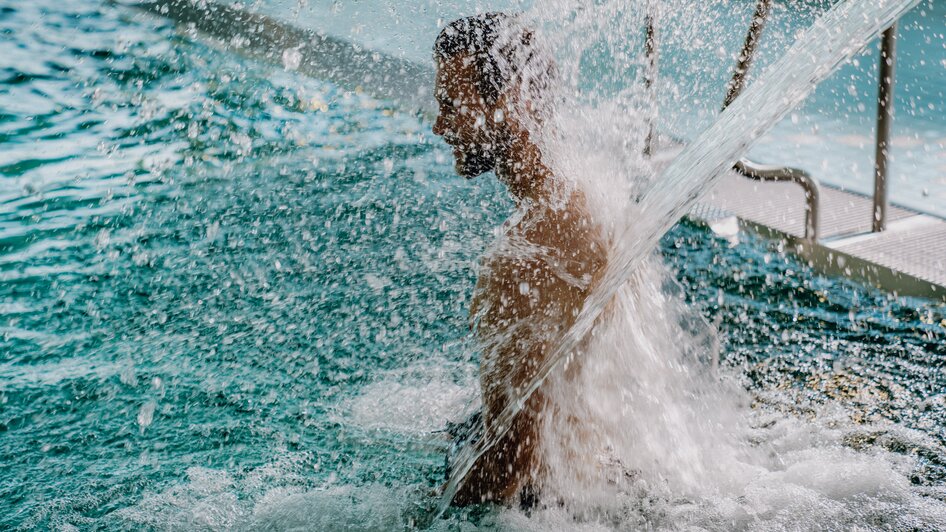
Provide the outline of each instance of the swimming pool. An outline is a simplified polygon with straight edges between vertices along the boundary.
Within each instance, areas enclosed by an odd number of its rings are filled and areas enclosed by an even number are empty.
[[[0,523],[5,528],[328,528],[341,525],[371,529],[404,528],[424,510],[444,473],[445,440],[433,432],[460,415],[477,394],[477,362],[466,332],[475,261],[512,207],[494,180],[464,181],[454,175],[450,153],[421,120],[366,96],[227,54],[174,31],[167,22],[95,0],[62,3],[43,0],[0,10],[0,28],[16,45],[3,47],[0,130],[0,354]],[[763,486],[744,500],[668,501],[646,496],[616,524],[720,526],[722,517],[743,516],[742,524],[777,527],[804,517],[856,524],[929,526],[942,512],[946,475],[945,306],[917,300],[898,301],[844,280],[824,278],[752,237],[736,245],[684,223],[667,235],[662,247],[687,300],[720,329],[724,369],[753,393],[761,438],[780,443],[784,459],[830,471],[839,456],[861,460],[863,467],[837,483],[889,490],[891,497],[860,500],[828,481],[813,486],[799,480],[791,502],[766,510]],[[591,528],[608,523],[575,523],[553,510],[530,517],[512,509],[452,512],[441,524],[445,528]]]

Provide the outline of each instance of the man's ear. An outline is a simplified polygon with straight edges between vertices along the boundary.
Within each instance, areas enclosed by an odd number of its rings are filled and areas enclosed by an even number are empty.
[[[500,94],[493,106],[492,115],[492,121],[496,127],[503,129],[509,126],[521,110],[517,109],[516,102],[519,100],[518,95],[519,88],[517,83],[515,86],[510,86]]]
[[[538,119],[538,109],[529,94],[523,88],[521,80],[513,83],[508,86],[499,97],[495,107],[497,111],[495,118],[501,119],[506,127],[515,127],[529,121]]]

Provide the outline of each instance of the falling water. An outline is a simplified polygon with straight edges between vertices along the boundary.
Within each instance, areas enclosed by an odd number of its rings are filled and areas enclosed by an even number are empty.
[[[603,277],[586,302],[574,325],[564,336],[552,355],[545,360],[536,377],[515,402],[510,402],[487,429],[479,442],[462,450],[457,459],[456,474],[449,480],[439,505],[439,514],[446,510],[464,477],[479,456],[498,441],[526,400],[567,356],[574,351],[591,331],[605,307],[650,254],[661,237],[741,154],[757,139],[800,102],[843,61],[851,56],[907,10],[916,4],[916,0],[846,1],[835,6],[803,33],[781,59],[775,63],[701,135],[690,143],[652,183],[626,215],[629,222],[621,224]]]

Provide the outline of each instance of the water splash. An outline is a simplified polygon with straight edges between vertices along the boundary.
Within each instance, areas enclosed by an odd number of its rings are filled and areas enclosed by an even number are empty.
[[[621,225],[609,263],[597,288],[592,292],[573,326],[564,336],[552,355],[547,357],[537,372],[537,376],[516,401],[511,401],[488,428],[479,442],[464,449],[458,456],[454,475],[448,483],[438,507],[438,516],[447,509],[465,475],[469,472],[477,458],[499,441],[524,403],[562,361],[579,346],[592,329],[605,307],[654,248],[662,235],[681,217],[724,170],[757,139],[795,106],[842,62],[856,52],[904,12],[916,4],[916,0],[890,0],[877,2],[845,2],[834,7],[798,38],[797,42],[709,128],[689,145],[661,174],[626,217],[634,222]]]

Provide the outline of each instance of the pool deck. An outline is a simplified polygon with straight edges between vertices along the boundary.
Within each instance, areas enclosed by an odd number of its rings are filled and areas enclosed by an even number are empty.
[[[703,197],[690,213],[690,217],[721,233],[748,229],[771,238],[826,273],[858,279],[900,296],[914,296],[946,301],[946,219],[894,205],[889,207],[887,230],[877,233],[871,232],[873,206],[870,198],[829,185],[821,184],[820,229],[818,242],[809,242],[804,237],[806,208],[805,193],[797,184],[754,181],[730,171]],[[298,51],[297,70],[304,74],[328,80],[348,89],[358,88],[379,98],[392,100],[429,118],[435,111],[429,85],[434,76],[431,68],[363,49],[350,43],[262,15],[241,10],[210,0],[159,0],[134,4],[146,11],[175,20],[184,31],[201,33],[230,50],[267,62],[285,63],[284,52],[290,49]]]
[[[804,240],[806,200],[802,187],[792,183],[757,182],[731,172],[721,177],[714,189],[705,195],[691,212],[690,217],[724,233],[733,225],[729,221],[735,218],[740,226],[786,243],[814,266],[828,273],[856,278],[899,295],[924,297],[946,300],[946,220],[895,205],[889,207],[887,230],[877,233],[871,232],[873,204],[870,197],[840,189],[830,185],[821,184],[820,237],[814,245]]]

